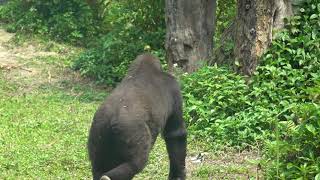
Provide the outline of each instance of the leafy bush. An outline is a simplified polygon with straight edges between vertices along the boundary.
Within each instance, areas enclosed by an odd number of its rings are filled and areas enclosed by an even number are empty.
[[[236,16],[236,7],[237,3],[236,0],[217,0],[216,23],[216,33],[214,38],[215,38],[216,43],[219,43],[219,41],[218,41],[225,30],[234,20]]]
[[[291,121],[285,124],[287,129],[285,137],[274,141],[268,141],[266,151],[266,157],[269,162],[268,166],[268,177],[272,178],[287,179],[316,179],[320,177],[320,108],[319,104],[311,103],[306,103],[295,106],[294,112],[297,118],[296,124]]]
[[[235,121],[230,120],[239,112],[243,111],[246,109],[250,102],[247,95],[249,91],[248,87],[245,83],[245,81],[242,77],[231,72],[226,69],[214,67],[204,67],[195,73],[188,75],[184,75],[182,78],[182,84],[183,94],[185,101],[185,118],[192,132],[203,137],[207,137],[210,141],[214,140],[219,141],[223,139],[227,140],[232,140],[232,136],[224,136],[228,133],[226,128],[230,127],[235,128],[233,125]],[[233,145],[233,142],[229,143]]]
[[[319,99],[320,91],[320,23],[320,4],[318,0],[309,0],[305,2],[300,10],[300,14],[292,18],[288,25],[286,30],[278,35],[278,39],[274,41],[272,46],[265,56],[263,61],[263,65],[258,68],[258,72],[255,81],[258,82],[254,87],[263,87],[268,94],[262,95],[261,93],[256,95],[260,102],[265,101],[269,102],[269,106],[278,107],[284,110],[278,116],[279,123],[276,124],[278,133],[273,137],[275,140],[268,143],[266,154],[270,161],[270,163],[268,175],[273,178],[286,179],[307,179],[320,178],[320,160],[319,156],[320,148],[320,103]]]
[[[76,43],[80,43],[82,41],[90,39],[96,35],[98,30],[97,21],[93,18],[93,14],[89,6],[83,0],[71,0],[67,1],[59,0],[42,1],[34,0],[12,0],[0,8],[0,20],[9,23],[6,28],[10,31],[13,31],[46,34],[50,35],[53,39]]]
[[[105,35],[97,44],[94,48],[90,49],[82,54],[74,63],[74,68],[80,71],[84,75],[94,78],[101,83],[106,83],[110,85],[114,85],[121,80],[127,70],[129,64],[136,56],[146,50],[151,51],[161,57],[164,57],[164,38],[165,34],[164,11],[164,1],[141,1],[134,3],[130,1],[115,3],[110,5],[106,21],[110,28],[110,32]]]
[[[243,77],[234,74],[220,68],[214,68],[206,67],[193,74],[184,76],[182,79],[185,103],[185,115],[191,130],[198,136],[205,137],[212,142],[236,146],[246,147],[249,144],[258,143],[264,140],[285,139],[291,136],[289,126],[295,124],[294,119],[298,117],[296,109],[306,104],[314,102],[306,89],[310,89],[317,88],[320,77],[320,41],[319,12],[320,4],[315,0],[307,2],[301,10],[302,14],[293,18],[288,25],[286,30],[278,34],[277,38],[273,43],[269,50],[263,57],[254,77],[246,84]],[[274,133],[276,131],[280,132],[278,134]]]

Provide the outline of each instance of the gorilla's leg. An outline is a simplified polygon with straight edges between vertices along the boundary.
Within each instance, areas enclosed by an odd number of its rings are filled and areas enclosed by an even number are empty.
[[[133,178],[135,174],[141,171],[145,166],[147,161],[151,146],[151,134],[148,127],[144,124],[136,125],[134,127],[130,126],[126,128],[122,127],[116,130],[113,142],[113,149],[118,153],[114,158],[123,160],[122,162],[112,169],[102,174],[102,177],[107,179],[106,176],[112,180],[129,180]]]
[[[135,174],[142,170],[145,165],[145,161],[144,163],[137,163],[136,160],[132,160],[121,164],[115,168],[102,175],[105,179],[109,178],[112,180],[129,180],[133,178]]]
[[[104,165],[101,158],[101,160],[94,159],[96,160],[92,160],[92,168],[93,180],[100,180],[101,177],[105,170]]]
[[[107,143],[99,141],[97,141],[95,140],[100,138],[90,138],[93,136],[90,136],[89,147],[89,155],[91,162],[92,168],[93,180],[100,180],[101,177],[103,173],[109,170],[110,170],[117,165],[117,163],[114,158],[110,158],[113,157],[114,157],[114,153],[110,152],[108,148],[109,147],[110,148],[111,146]],[[107,141],[107,137],[106,140],[104,141]],[[100,136],[95,136],[98,137]]]
[[[106,151],[102,152],[102,151],[99,153],[97,153],[98,157],[97,155],[95,159],[92,159],[92,168],[93,180],[100,180],[100,179],[104,173],[112,169],[112,168],[117,166],[117,164],[119,164],[114,157],[116,157],[110,152]],[[112,157],[114,158],[111,158]]]
[[[178,119],[169,119],[168,124],[167,122],[166,128],[163,135],[165,140],[170,161],[170,166],[169,179],[172,180],[184,180],[185,178],[185,164],[187,140],[186,141],[187,135],[186,130],[184,122],[181,117],[175,117]]]

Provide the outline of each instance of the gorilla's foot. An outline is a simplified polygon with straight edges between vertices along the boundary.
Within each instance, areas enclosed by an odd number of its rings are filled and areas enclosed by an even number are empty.
[[[109,177],[104,175],[104,176],[101,177],[100,180],[111,180]]]

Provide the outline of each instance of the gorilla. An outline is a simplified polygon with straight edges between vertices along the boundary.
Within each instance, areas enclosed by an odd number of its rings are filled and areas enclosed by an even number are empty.
[[[130,180],[145,167],[151,148],[160,132],[165,141],[170,163],[169,175],[168,180],[185,180],[185,166],[187,135],[185,124],[182,113],[182,99],[179,85],[174,77],[162,70],[159,59],[149,54],[144,54],[137,57],[130,65],[127,75],[117,87],[111,93],[95,113],[89,134],[88,143],[89,158],[91,162],[93,178],[95,180]]]

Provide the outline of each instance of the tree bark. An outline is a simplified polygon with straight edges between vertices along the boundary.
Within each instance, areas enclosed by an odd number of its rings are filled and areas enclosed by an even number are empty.
[[[235,45],[234,53],[235,55],[237,68],[239,72],[243,73],[245,75],[251,76],[255,70],[258,63],[258,59],[265,51],[271,42],[273,33],[272,34],[273,29],[281,29],[284,25],[283,19],[288,17],[293,14],[291,0],[238,0],[237,5],[238,8],[236,20]]]
[[[217,64],[218,65],[225,65],[229,67],[232,67],[234,64],[234,50],[235,34],[236,30],[235,25],[236,25],[234,20],[228,27],[224,30],[219,39],[218,46],[214,47],[213,55],[208,64],[211,65]]]
[[[198,69],[205,61],[209,59],[212,54],[213,44],[213,38],[215,26],[216,0],[165,0],[166,22],[166,54],[168,63],[169,71],[172,71],[175,63],[186,72],[192,72]]]

